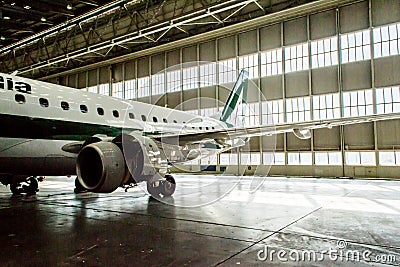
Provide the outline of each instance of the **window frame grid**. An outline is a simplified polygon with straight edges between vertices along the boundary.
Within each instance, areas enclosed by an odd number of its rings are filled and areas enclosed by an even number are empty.
[[[281,48],[270,50],[264,52],[260,52],[261,58],[261,70],[260,77],[265,77],[279,75],[283,74],[283,49],[281,46]]]
[[[343,34],[340,35],[341,46],[340,47],[341,59],[341,63],[344,64],[355,62],[361,62],[359,61],[369,60],[372,58],[371,51],[371,34],[370,29],[365,30]],[[359,39],[361,34],[361,40]]]

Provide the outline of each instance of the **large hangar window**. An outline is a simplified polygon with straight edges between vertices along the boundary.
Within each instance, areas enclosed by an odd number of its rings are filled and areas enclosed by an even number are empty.
[[[311,120],[311,108],[310,97],[302,97],[298,98],[286,99],[286,106],[287,122],[291,123],[298,122],[308,121]]]
[[[179,70],[176,70],[172,71],[168,71],[166,75],[167,77],[167,92],[173,92],[180,91],[181,89],[181,71]]]
[[[272,101],[263,101],[262,104],[262,124],[264,125],[268,125],[284,123],[284,109],[283,100],[274,100]]]
[[[311,56],[312,68],[318,68],[330,66],[339,64],[338,63],[338,38],[336,37],[311,42]]]
[[[382,88],[376,89],[376,95],[377,113],[379,114],[392,113],[396,113],[400,112],[400,85],[395,87]]]
[[[282,74],[283,70],[283,61],[282,48],[278,48],[270,51],[264,52],[261,53],[261,77],[268,76],[278,75]]]
[[[112,88],[112,96],[118,98],[123,99],[124,94],[123,83],[124,82],[116,82],[118,83],[113,83]]]
[[[182,73],[182,80],[183,90],[185,90],[194,89],[198,87],[197,80],[198,82],[198,68],[196,67],[191,67],[187,68],[183,68]]]
[[[259,66],[258,59],[258,54],[252,54],[250,55],[242,56],[238,58],[239,64],[239,68],[240,70],[245,69],[248,71],[250,80],[251,79],[256,78],[259,76],[258,69],[258,64]]]
[[[125,81],[125,94],[124,98],[127,99],[133,99],[137,97],[136,82],[136,81],[134,78],[133,80],[129,80]]]
[[[208,63],[210,64],[200,65],[200,87],[205,87],[209,86],[216,85],[216,76],[217,78],[216,69],[216,63]]]
[[[373,113],[373,93],[372,89],[367,89],[369,90],[364,90],[348,92],[344,92],[343,94],[344,116],[345,117],[359,116],[372,115]]]
[[[345,154],[346,161],[346,165],[359,166],[375,166],[376,164],[375,152],[370,152],[350,151],[346,151]]]
[[[316,120],[321,120],[339,118],[341,117],[340,108],[340,97],[339,93],[335,93],[337,94],[333,94],[321,95],[313,96],[313,119]]]
[[[302,44],[296,45],[288,47],[285,47],[285,71],[286,73],[298,71],[305,70],[309,69],[309,56],[308,43],[304,43]]]
[[[312,153],[310,152],[292,152],[288,153],[288,165],[312,165]]]
[[[141,77],[143,78],[138,78],[138,97],[145,97],[150,95],[150,78],[148,77]]]
[[[396,151],[381,151],[383,152],[379,152],[379,164],[382,166],[400,166],[400,152]]]
[[[340,152],[315,152],[315,165],[327,165],[325,166],[334,165],[342,165],[342,153]]]
[[[164,73],[159,73],[161,74],[152,75],[151,80],[152,81],[151,85],[151,89],[152,95],[157,95],[166,93],[165,92],[165,77]]]
[[[400,41],[399,43],[400,35],[400,23],[379,27],[373,29],[374,39],[374,57],[376,58],[396,55],[400,55]]]
[[[234,82],[236,79],[236,58],[232,58],[234,59],[230,59],[222,61],[219,62],[219,69],[218,71],[219,83],[222,84]]]
[[[107,84],[100,84],[99,87],[99,94],[109,96],[110,94],[110,86],[107,82]]]
[[[371,44],[370,35],[370,31],[368,30],[358,32],[354,33],[350,33],[341,35],[341,56],[343,64],[358,61],[366,60],[371,59],[371,51],[370,42]]]

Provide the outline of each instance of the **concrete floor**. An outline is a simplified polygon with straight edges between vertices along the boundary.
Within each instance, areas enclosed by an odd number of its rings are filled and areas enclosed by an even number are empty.
[[[73,193],[73,178],[50,177],[40,184],[40,192],[35,196],[12,197],[5,186],[0,188],[0,266],[7,266],[264,266],[268,265],[311,266],[341,266],[345,265],[374,266],[400,265],[400,182],[377,180],[362,180],[295,178],[267,178],[256,192],[249,192],[249,185],[259,185],[262,180],[241,179],[234,177],[192,176],[176,175],[178,186],[175,199],[168,199],[169,204],[161,203],[153,199],[138,186],[125,193],[122,189],[110,194],[100,194],[86,193],[77,195]],[[232,180],[240,185],[231,191]]]

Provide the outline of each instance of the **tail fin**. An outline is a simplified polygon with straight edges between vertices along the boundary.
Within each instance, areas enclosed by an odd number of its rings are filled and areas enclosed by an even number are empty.
[[[225,122],[229,127],[238,126],[244,126],[244,121],[246,109],[247,96],[248,84],[248,70],[243,69],[240,73],[238,78],[227,100],[219,120]]]

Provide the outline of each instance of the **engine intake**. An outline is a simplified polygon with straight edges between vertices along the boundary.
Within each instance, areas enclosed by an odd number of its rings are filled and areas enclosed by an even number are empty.
[[[111,142],[106,142],[102,141],[85,146],[78,155],[77,160],[77,173],[79,181],[83,187],[91,191],[102,193],[108,193],[113,191],[121,185],[126,175],[126,167],[123,153],[117,145]]]

